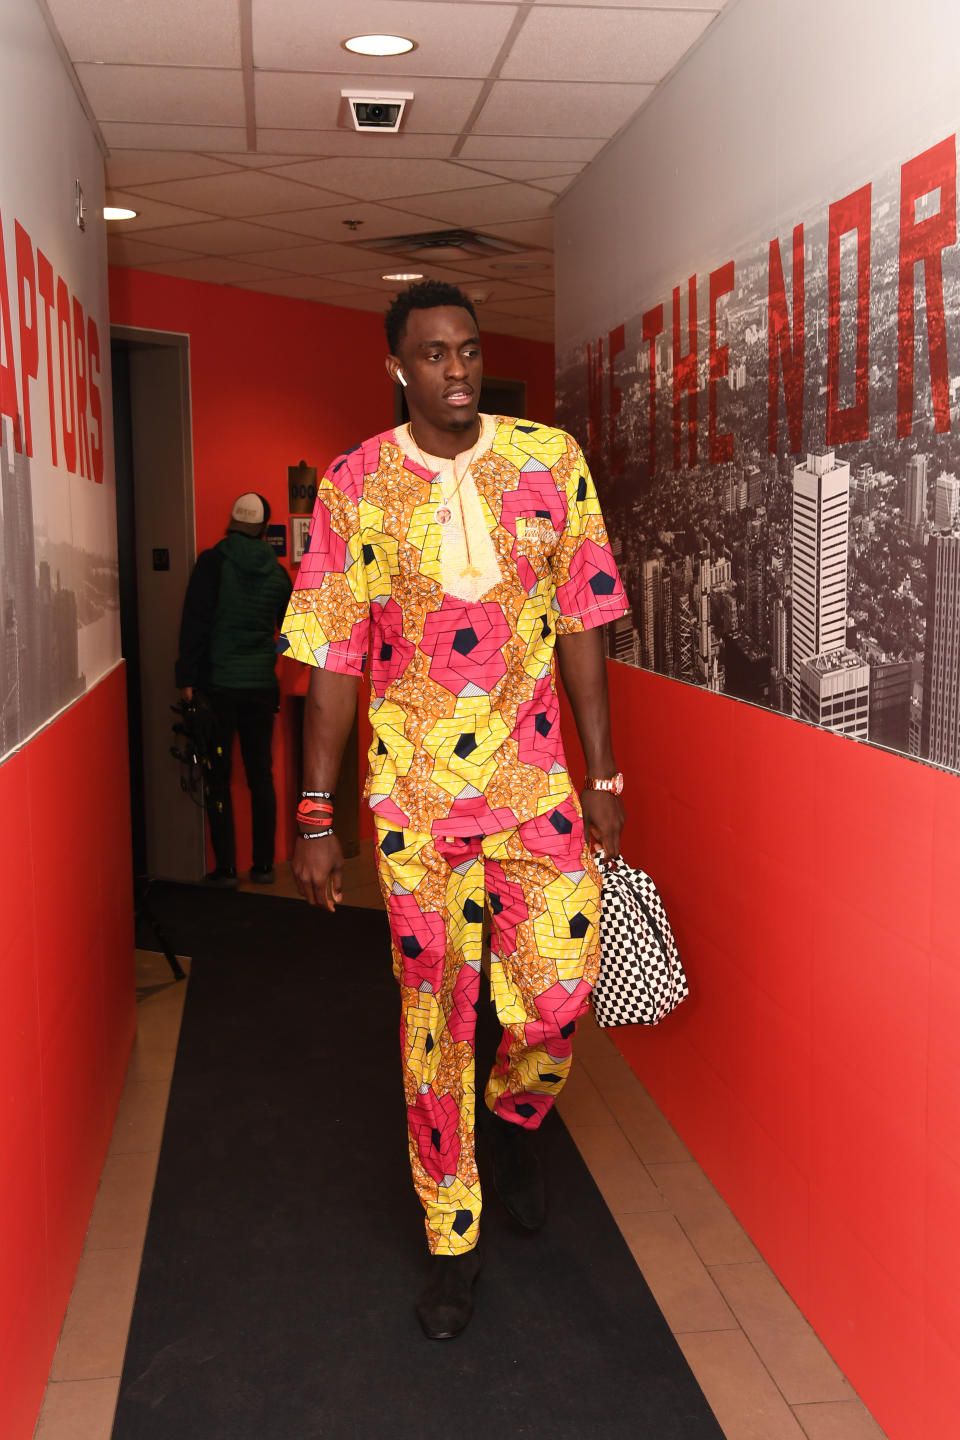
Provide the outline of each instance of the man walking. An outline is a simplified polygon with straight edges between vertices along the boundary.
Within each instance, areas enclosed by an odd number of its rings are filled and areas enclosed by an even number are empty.
[[[210,705],[219,752],[207,787],[206,807],[216,868],[205,876],[207,884],[233,889],[238,884],[233,813],[230,787],[233,740],[237,733],[251,797],[253,856],[251,880],[268,885],[273,879],[276,802],[272,773],[272,729],[278,702],[276,632],[284,614],[293,584],[265,538],[271,508],[263,496],[249,491],[235,500],[225,538],[216,546],[201,553],[189,581],[183,610],[175,681],[186,702]]]
[[[447,1339],[463,1330],[471,1317],[482,1196],[474,1156],[474,1111],[490,1145],[497,1193],[518,1224],[535,1231],[546,1217],[543,1184],[531,1139],[568,1075],[575,1022],[585,1010],[598,967],[599,877],[583,826],[608,855],[618,854],[623,813],[609,730],[605,661],[598,627],[628,610],[589,471],[573,438],[545,425],[478,414],[482,364],[474,307],[458,288],[427,281],[399,296],[387,314],[388,373],[405,388],[411,423],[367,440],[335,461],[319,486],[309,543],[282,629],[289,655],[312,666],[304,733],[304,784],[293,867],[298,886],[309,902],[332,909],[341,896],[342,854],[332,826],[332,794],[356,702],[358,678],[370,658],[372,736],[366,794],[375,816],[378,872],[387,910],[402,1007],[402,1053],[412,1177],[424,1209],[433,1273],[416,1309],[427,1336]],[[475,1095],[474,1036],[485,906],[491,918],[491,989],[504,1036],[481,1098]],[[555,652],[591,777],[578,800],[565,767],[554,673]]]

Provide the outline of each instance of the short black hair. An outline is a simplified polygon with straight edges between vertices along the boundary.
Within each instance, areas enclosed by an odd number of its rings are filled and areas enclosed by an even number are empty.
[[[470,299],[459,287],[445,282],[427,280],[410,285],[406,291],[400,293],[386,311],[384,323],[390,355],[397,355],[399,345],[404,337],[408,315],[412,310],[431,309],[441,307],[456,307],[465,309],[478,326],[476,311]]]

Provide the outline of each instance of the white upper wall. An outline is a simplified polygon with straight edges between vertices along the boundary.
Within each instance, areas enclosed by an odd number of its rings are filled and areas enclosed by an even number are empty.
[[[710,29],[700,45],[634,121],[564,193],[556,208],[557,349],[560,356],[573,343],[617,324],[697,269],[701,275],[756,237],[787,233],[797,219],[808,219],[882,170],[953,132],[960,117],[957,58],[960,53],[960,6],[953,0],[926,0],[908,7],[899,0],[736,0]]]

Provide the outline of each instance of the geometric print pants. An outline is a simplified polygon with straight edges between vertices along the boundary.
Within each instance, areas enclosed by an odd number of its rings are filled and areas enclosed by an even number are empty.
[[[574,793],[552,811],[499,834],[457,839],[416,834],[376,818],[378,875],[389,917],[395,974],[401,989],[401,1043],[410,1160],[415,1187],[424,1208],[427,1239],[432,1254],[451,1255],[471,1250],[477,1242],[482,1198],[474,1153],[475,1085],[474,1041],[480,978],[484,908],[490,915],[490,985],[503,1035],[484,1096],[486,1105],[504,1120],[536,1130],[569,1075],[575,1024],[586,1009],[599,965],[600,876],[586,843],[578,799]]]

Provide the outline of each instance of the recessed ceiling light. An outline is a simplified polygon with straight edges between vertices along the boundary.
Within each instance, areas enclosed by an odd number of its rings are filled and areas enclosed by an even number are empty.
[[[382,280],[395,281],[416,281],[424,278],[422,272],[394,272],[381,275]]]
[[[136,217],[138,212],[130,208],[110,206],[105,206],[103,210],[103,218],[106,220],[128,220]]]
[[[354,53],[371,56],[385,57],[407,53],[416,48],[415,42],[407,38],[393,35],[362,35],[349,38],[343,42],[344,48]]]

